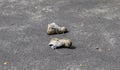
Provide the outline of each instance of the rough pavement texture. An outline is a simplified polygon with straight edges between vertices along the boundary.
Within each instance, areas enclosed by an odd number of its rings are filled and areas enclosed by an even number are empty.
[[[120,70],[120,0],[0,0],[0,70]],[[60,48],[62,49],[53,50],[48,47],[49,40],[53,37],[63,38],[64,37],[72,39],[73,43],[74,49]],[[66,26],[70,31],[69,33],[57,35],[52,35],[50,36],[46,34],[47,27],[47,23],[48,24],[52,22],[54,22],[62,26]]]

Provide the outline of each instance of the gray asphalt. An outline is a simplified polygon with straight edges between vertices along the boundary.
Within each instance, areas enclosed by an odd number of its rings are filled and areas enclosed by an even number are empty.
[[[120,0],[0,0],[0,70],[120,70]],[[51,38],[54,38],[52,37],[65,38],[69,38],[72,40],[74,49],[62,48],[56,50],[53,50],[47,46]],[[54,22],[60,25],[61,26],[65,26],[68,28],[69,32],[64,34],[54,35],[50,35],[50,36],[46,34],[47,26],[47,24],[51,23]]]

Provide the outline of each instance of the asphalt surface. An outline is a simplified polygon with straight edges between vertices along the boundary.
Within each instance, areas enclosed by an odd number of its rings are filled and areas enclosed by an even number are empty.
[[[0,0],[0,70],[120,70],[120,0]],[[52,37],[64,38],[68,38],[72,39],[73,45],[74,49],[62,48],[55,50],[53,50],[47,46],[51,38],[54,38]],[[68,33],[56,35],[50,35],[50,36],[46,34],[47,26],[47,24],[54,22],[59,25],[62,26],[66,26],[70,32]]]

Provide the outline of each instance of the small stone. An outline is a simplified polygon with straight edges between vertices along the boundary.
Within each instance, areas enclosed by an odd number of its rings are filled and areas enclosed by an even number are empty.
[[[80,67],[83,67],[83,64],[80,64]]]
[[[100,48],[96,47],[97,50]]]
[[[101,48],[97,47],[96,48],[97,50],[101,52],[103,50]]]
[[[6,62],[5,60],[3,64],[5,65],[8,64],[7,60]]]

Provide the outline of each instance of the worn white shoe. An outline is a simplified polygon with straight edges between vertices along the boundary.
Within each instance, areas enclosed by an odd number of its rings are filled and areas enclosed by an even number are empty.
[[[50,41],[50,43],[48,45],[53,49],[55,49],[61,47],[65,47],[70,48],[72,45],[72,41],[71,40],[66,38],[60,39],[56,38],[52,38]]]
[[[55,34],[59,34],[68,32],[67,28],[65,27],[61,27],[55,23],[54,22],[49,24],[48,25],[47,34],[50,35]]]

